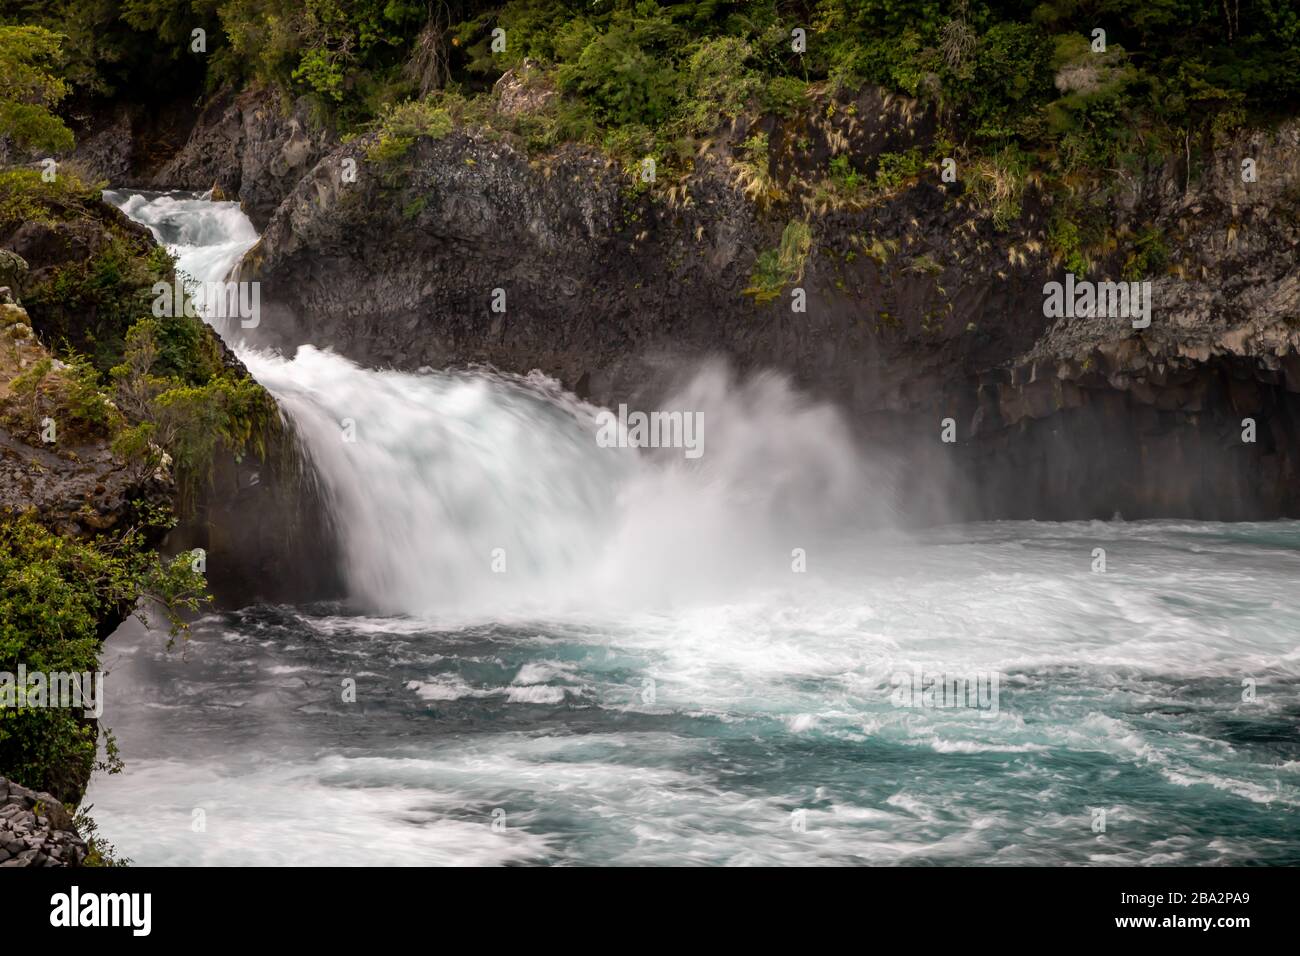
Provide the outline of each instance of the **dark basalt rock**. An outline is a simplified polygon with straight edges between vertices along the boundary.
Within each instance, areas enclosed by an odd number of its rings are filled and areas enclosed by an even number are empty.
[[[629,176],[589,150],[572,147],[532,160],[506,137],[473,128],[418,142],[398,166],[368,165],[365,139],[337,147],[294,187],[245,261],[242,277],[264,282],[263,338],[276,346],[327,345],[363,362],[407,368],[483,363],[518,372],[538,368],[603,403],[652,398],[694,360],[721,355],[743,370],[776,368],[845,408],[866,440],[899,456],[910,498],[901,502],[920,520],[972,517],[1108,518],[1112,515],[1242,518],[1300,514],[1300,448],[1297,437],[1300,154],[1294,122],[1219,155],[1194,183],[1174,160],[1118,188],[1110,209],[1116,233],[1151,224],[1171,239],[1170,274],[1151,276],[1156,304],[1151,327],[1137,332],[1123,319],[1050,320],[1043,315],[1043,284],[1064,274],[1047,253],[1047,200],[1029,190],[1020,219],[1002,232],[953,185],[932,174],[865,209],[815,207],[797,181],[835,139],[867,170],[879,153],[925,139],[928,120],[903,100],[865,94],[855,119],[833,129],[805,118],[795,131],[766,121],[790,202],[761,212],[738,189],[729,149],[748,134],[743,124],[702,157],[683,192],[633,190]],[[807,292],[807,313],[793,313],[786,294],[763,306],[744,295],[757,254],[777,246],[785,222],[808,216],[814,248],[798,284]],[[1239,159],[1248,152],[1268,175],[1252,185],[1240,182]],[[1242,416],[1258,415],[1258,442],[1242,443]],[[941,421],[955,419],[957,444],[940,443]],[[507,292],[506,314],[489,311],[494,288]],[[810,152],[804,160],[788,148],[797,133]],[[342,177],[349,158],[360,171],[355,183]]]
[[[258,229],[264,228],[282,199],[324,154],[331,135],[312,121],[307,100],[301,99],[284,109],[277,95],[269,91],[250,91],[238,94],[227,89],[209,101],[202,111],[186,144],[149,178],[151,188],[201,190],[216,187],[226,198],[240,201],[246,214]]]
[[[1002,231],[966,196],[963,182],[943,183],[935,171],[865,208],[817,200],[815,186],[838,154],[869,180],[882,153],[931,148],[934,118],[910,99],[867,88],[851,101],[821,102],[793,119],[739,120],[716,134],[687,181],[638,190],[633,177],[590,149],[570,146],[532,158],[508,134],[464,127],[438,140],[419,140],[405,159],[387,168],[365,162],[366,138],[338,146],[297,103],[288,113],[267,93],[222,94],[208,105],[186,145],[151,181],[158,187],[219,188],[242,201],[264,238],[247,258],[242,277],[263,280],[264,342],[286,348],[312,341],[364,362],[406,368],[488,363],[509,371],[543,370],[598,402],[651,401],[695,362],[722,355],[742,371],[774,367],[847,410],[864,439],[897,456],[908,498],[899,503],[921,521],[969,517],[1109,518],[1116,508],[1127,516],[1254,517],[1300,514],[1294,395],[1300,387],[1297,244],[1300,233],[1300,123],[1248,135],[1189,174],[1181,155],[1116,182],[1106,203],[1113,235],[1154,228],[1169,241],[1170,274],[1151,275],[1156,305],[1151,327],[1137,332],[1121,320],[1052,320],[1043,316],[1043,283],[1064,277],[1047,248],[1051,198],[1027,189],[1020,218]],[[790,312],[788,293],[762,306],[745,295],[758,254],[777,247],[785,224],[806,219],[814,245],[798,284],[807,292],[807,313]],[[770,136],[770,172],[783,196],[763,210],[743,195],[736,163],[755,130]],[[505,114],[539,108],[551,91],[523,68],[497,82],[498,106]],[[1240,441],[1248,408],[1259,416],[1257,443]],[[1241,183],[1240,161],[1255,158],[1259,182]],[[957,443],[938,441],[945,418],[956,420]],[[489,311],[494,288],[506,291],[506,314]],[[1091,279],[1116,278],[1124,262],[1117,258]],[[345,159],[356,161],[357,181],[343,181]]]

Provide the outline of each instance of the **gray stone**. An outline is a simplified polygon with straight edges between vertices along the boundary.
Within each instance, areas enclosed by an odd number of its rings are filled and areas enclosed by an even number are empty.
[[[71,815],[59,800],[50,794],[36,792],[0,777],[0,840],[0,866],[78,866],[85,860],[88,848],[77,832]],[[32,808],[39,804],[42,812],[38,815]]]

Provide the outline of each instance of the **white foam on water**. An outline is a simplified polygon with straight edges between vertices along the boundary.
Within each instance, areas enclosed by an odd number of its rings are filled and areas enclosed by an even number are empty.
[[[595,409],[540,376],[365,369],[325,349],[305,345],[291,356],[240,349],[240,356],[292,421],[319,473],[338,532],[354,614],[295,613],[296,639],[266,668],[270,681],[258,694],[237,696],[248,675],[184,691],[215,710],[232,709],[267,736],[205,763],[131,756],[156,741],[123,739],[127,774],[94,780],[91,796],[104,831],[140,862],[828,862],[1165,863],[1239,860],[1248,841],[1232,837],[1208,846],[1179,832],[1140,847],[1092,841],[1086,804],[1061,812],[1062,794],[1078,791],[1056,754],[1110,768],[1163,782],[1193,803],[1209,793],[1255,808],[1300,806],[1296,761],[1251,762],[1225,739],[1187,731],[1180,713],[1236,720],[1285,715],[1300,677],[1300,523],[998,522],[905,535],[889,528],[890,473],[855,444],[843,417],[770,374],[741,379],[721,365],[705,365],[660,407],[700,412],[705,422],[704,456],[599,447]],[[479,706],[462,722],[411,725],[401,721],[371,757],[318,752],[345,743],[279,741],[278,695],[323,646],[427,717]],[[233,204],[116,194],[115,200],[181,255],[181,268],[200,281],[222,278],[256,236]],[[828,765],[803,764],[760,794],[706,768],[731,733],[772,747],[825,746],[836,755]],[[890,681],[917,668],[949,675],[1001,674],[998,713],[894,707]],[[836,776],[845,753],[888,753],[930,776],[932,793],[908,782],[887,793],[867,792],[878,769],[865,766],[852,787]],[[178,715],[146,685],[110,696],[109,706],[160,710],[148,733],[163,738]],[[219,635],[193,644],[196,661],[225,641],[252,655],[269,637],[233,630],[219,618],[204,623]],[[149,680],[139,637],[122,646],[124,680]],[[697,735],[626,729],[635,721],[689,722]],[[190,807],[214,807],[201,840],[189,833]],[[509,841],[486,825],[500,801],[512,821]],[[1110,802],[1114,811],[1148,827],[1159,814]],[[1259,702],[1234,704],[1244,678],[1259,682]],[[967,760],[999,775],[948,779]],[[1092,548],[1107,548],[1107,572],[1092,572]],[[794,807],[807,807],[806,833],[789,826]],[[528,732],[482,725],[501,718],[529,724]],[[742,770],[761,777],[766,756]]]

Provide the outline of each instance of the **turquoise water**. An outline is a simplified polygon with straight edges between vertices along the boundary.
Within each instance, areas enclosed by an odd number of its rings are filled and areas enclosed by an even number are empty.
[[[586,615],[449,626],[410,617],[370,618],[332,607],[251,609],[205,619],[184,651],[167,652],[159,636],[131,629],[109,642],[108,720],[122,744],[128,772],[96,780],[90,796],[103,831],[140,863],[1098,864],[1295,864],[1300,862],[1300,651],[1300,524],[1115,523],[1000,523],[949,528],[879,546],[871,559],[826,556],[837,572],[793,576],[789,585],[658,612]],[[899,707],[891,676],[918,668],[949,674],[1000,673],[997,711]],[[1107,572],[1091,571],[1093,547],[1107,549]],[[341,700],[346,677],[356,680],[356,703]],[[204,809],[206,833],[191,829],[194,809]],[[1243,701],[1245,679],[1255,680],[1255,700]]]
[[[371,370],[309,345],[286,357],[234,345],[253,375],[274,394],[315,466],[339,541],[349,601],[332,607],[255,607],[203,618],[180,648],[132,623],[106,644],[106,721],[118,737],[127,772],[95,777],[88,797],[103,833],[140,864],[604,864],[1300,864],[1300,523],[994,523],[903,533],[887,505],[903,476],[857,445],[837,410],[803,396],[777,375],[738,376],[706,363],[660,406],[702,416],[703,456],[599,446],[592,408],[541,376]],[[237,206],[184,195],[106,194],[171,246],[184,273],[218,282],[257,236]],[[967,692],[936,695],[933,682]]]

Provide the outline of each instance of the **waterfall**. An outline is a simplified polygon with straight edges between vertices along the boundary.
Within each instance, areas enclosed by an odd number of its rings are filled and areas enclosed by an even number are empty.
[[[640,448],[600,442],[600,409],[583,402],[538,372],[526,377],[481,371],[415,373],[364,368],[317,345],[302,345],[292,357],[250,348],[219,327],[254,377],[275,396],[318,473],[340,540],[345,584],[358,605],[383,613],[491,616],[612,604],[673,602],[754,584],[769,575],[784,575],[815,546],[865,518],[879,524],[887,485],[855,446],[847,426],[835,408],[807,400],[778,375],[762,374],[741,381],[724,365],[704,362],[685,386],[650,410],[696,416],[707,438],[696,457],[678,448]],[[149,227],[177,258],[177,268],[193,283],[222,281],[258,236],[237,205],[180,195],[108,192],[106,198]]]
[[[1300,863],[1294,816],[1300,799],[1293,742],[1300,659],[1300,522],[997,522],[908,532],[890,530],[891,483],[834,408],[808,399],[778,375],[739,376],[721,364],[702,363],[651,408],[619,408],[612,442],[609,416],[540,374],[364,369],[315,341],[287,354],[254,350],[227,336],[250,371],[276,398],[313,464],[338,542],[350,603],[245,606],[200,617],[182,654],[168,650],[165,635],[129,621],[111,639],[105,718],[121,742],[128,773],[96,776],[88,798],[105,833],[142,864],[347,863],[867,864]],[[256,237],[236,205],[176,194],[108,194],[177,254],[179,269],[195,282],[221,281]],[[638,412],[692,414],[702,455],[683,447],[634,447]],[[1112,830],[1100,840],[1092,808],[1114,809]],[[195,808],[209,812],[207,832],[191,829]]]

